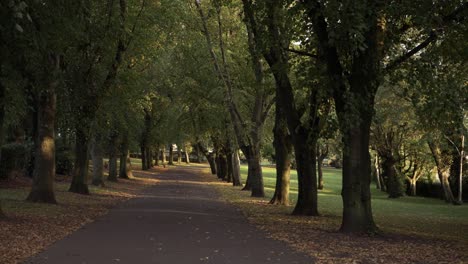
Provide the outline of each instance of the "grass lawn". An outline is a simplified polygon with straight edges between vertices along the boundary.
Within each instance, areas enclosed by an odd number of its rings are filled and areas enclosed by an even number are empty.
[[[240,208],[250,221],[265,232],[271,237],[288,243],[292,248],[310,255],[319,263],[458,263],[468,263],[468,205],[454,206],[437,199],[417,197],[404,197],[397,199],[389,199],[386,194],[376,189],[372,184],[372,203],[375,221],[382,231],[382,235],[372,236],[345,234],[337,232],[341,223],[342,207],[341,194],[341,170],[332,168],[324,168],[324,190],[319,191],[319,207],[320,217],[300,216],[291,216],[297,197],[297,178],[296,171],[292,171],[291,180],[291,206],[275,206],[268,203],[274,192],[275,180],[275,168],[263,167],[266,198],[250,198],[250,192],[241,191],[227,183],[223,185],[216,185],[222,196],[225,200]],[[244,164],[241,168],[242,177],[246,180],[247,168]]]
[[[407,196],[396,199],[389,199],[387,194],[375,188],[375,184],[372,184],[372,204],[375,220],[382,230],[408,234],[409,233],[425,236],[434,236],[441,238],[452,240],[457,240],[468,244],[468,205],[456,206],[450,205],[439,199]],[[341,188],[341,170],[333,168],[324,167],[324,189],[319,191],[319,212],[324,215],[341,216],[342,211]],[[274,191],[276,179],[276,173],[275,168],[263,167],[264,181],[265,189],[267,197],[272,197]],[[294,205],[297,199],[297,175],[295,170],[291,170],[291,204]],[[247,173],[247,166],[243,165],[240,170],[245,180]]]

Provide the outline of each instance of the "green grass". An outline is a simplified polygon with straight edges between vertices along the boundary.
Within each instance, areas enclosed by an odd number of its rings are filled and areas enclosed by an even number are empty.
[[[450,205],[439,199],[419,197],[411,197],[407,196],[396,199],[389,199],[387,194],[375,188],[374,183],[371,188],[372,192],[372,204],[375,220],[378,226],[384,231],[395,232],[405,234],[415,234],[423,236],[462,241],[468,244],[468,205],[456,206]],[[333,168],[324,168],[324,189],[319,191],[319,211],[322,215],[335,216],[341,216],[342,212],[341,187],[341,170]],[[276,173],[274,168],[263,167],[265,191],[268,198],[272,197],[274,191],[276,179]],[[296,171],[291,170],[291,204],[294,205],[297,199],[297,176]],[[247,171],[247,166],[243,165],[240,169],[244,179],[246,179]]]

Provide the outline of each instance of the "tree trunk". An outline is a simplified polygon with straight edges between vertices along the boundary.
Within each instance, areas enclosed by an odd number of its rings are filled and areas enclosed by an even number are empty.
[[[155,156],[155,166],[159,166],[160,152],[159,148],[158,150],[157,148],[155,154],[154,152]]]
[[[141,156],[142,170],[146,170],[148,169],[147,165],[147,161],[146,146],[143,145],[145,144],[141,144],[140,146]]]
[[[378,189],[383,189],[381,185],[381,178],[380,167],[379,156],[377,152],[375,156],[375,161],[374,165],[375,169],[376,187]]]
[[[411,178],[410,183],[411,196],[416,196],[417,194],[417,187],[416,189],[417,185],[416,186],[417,182],[417,179],[412,179]]]
[[[190,156],[188,151],[186,147],[184,150],[185,150],[185,156],[186,164],[190,164]]]
[[[151,149],[152,148],[147,148],[146,152],[147,156],[146,160],[147,162],[147,169],[149,169],[153,168],[154,164],[153,163],[153,153]]]
[[[319,155],[319,157],[317,161],[317,165],[318,179],[318,187],[317,187],[319,190],[323,190],[324,186],[323,174],[322,165],[324,158],[320,158],[323,156]]]
[[[221,171],[220,179],[224,181],[227,181],[228,173],[228,164],[226,155],[223,153],[219,158],[220,163]]]
[[[1,79],[0,80],[0,146],[3,145],[4,139],[3,127],[4,123],[5,111],[5,94],[6,88]],[[0,64],[0,77],[3,77],[2,68],[2,64]]]
[[[75,154],[75,160],[73,176],[72,183],[68,191],[81,194],[89,194],[88,183],[88,169],[89,165],[88,154],[88,143],[89,141],[85,131],[78,125],[76,131]]]
[[[214,176],[215,175],[217,174],[216,167],[216,163],[215,158],[213,154],[214,153],[209,153],[207,149],[199,142],[198,144],[197,142],[197,149],[203,153],[208,161],[210,166],[211,172]]]
[[[288,132],[286,120],[284,114],[281,110],[280,106],[277,102],[276,112],[275,115],[274,140],[273,144],[275,149],[276,171],[276,182],[275,191],[273,196],[269,204],[282,205],[289,205],[290,174],[291,162],[291,158],[292,146],[290,137]]]
[[[115,154],[111,154],[109,157],[109,175],[107,179],[107,180],[115,182],[119,181],[117,179],[118,172],[117,174],[117,157]]]
[[[56,203],[54,191],[55,163],[55,134],[56,100],[56,92],[55,90],[58,85],[58,81],[52,80],[47,89],[41,92],[39,96],[38,113],[38,133],[36,141],[36,147],[32,188],[26,200],[33,202]],[[56,72],[58,69],[58,56],[56,56],[57,63]]]
[[[166,154],[165,156],[166,152],[166,146],[163,146],[163,148],[161,152],[162,161],[163,165],[165,165],[167,161],[166,158]]]
[[[316,150],[317,138],[311,138],[307,141],[307,135],[303,132],[297,130],[294,140],[294,147],[296,155],[296,159],[298,180],[298,199],[295,207],[293,211],[293,215],[303,215],[318,216],[318,193],[317,188],[316,165]],[[302,142],[309,142],[305,144]]]
[[[180,165],[182,162],[182,151],[180,145],[178,145],[177,148],[177,152],[178,156],[177,159],[177,163]]]
[[[107,179],[107,180],[115,182],[117,182],[117,145],[117,134],[112,134],[110,135],[109,144],[109,175]]]
[[[226,159],[227,157],[226,163],[227,161],[227,175],[226,180],[229,184],[230,183],[233,181],[233,152],[231,151],[230,150],[227,154]]]
[[[104,171],[103,165],[104,161],[103,156],[104,155],[100,141],[101,141],[101,137],[99,135],[95,135],[92,146],[92,153],[93,173],[93,177],[92,184],[96,186],[104,186],[103,176],[104,174],[103,169]]]
[[[252,197],[265,197],[261,163],[260,165],[261,157],[259,149],[252,146],[242,146],[242,150],[247,159],[248,165],[248,173],[246,185],[244,186],[243,190],[247,190],[250,188]]]
[[[458,196],[457,203],[461,205],[463,202],[463,165],[465,157],[464,154],[465,153],[464,148],[465,140],[465,136],[463,133],[461,136],[460,156],[459,166],[458,185]]]
[[[173,160],[174,160],[173,145],[171,142],[169,149],[169,161],[168,165],[174,165]]]
[[[120,169],[119,178],[129,179],[129,178],[133,177],[131,167],[131,163],[129,150],[128,143],[128,138],[126,137],[125,136],[121,145],[120,162]]]
[[[383,173],[385,180],[386,178],[387,193],[389,194],[389,198],[398,198],[404,195],[404,192],[403,179],[401,179],[395,167],[396,161],[394,157],[390,156],[385,156],[384,158],[383,156],[382,167]]]
[[[371,204],[370,182],[371,166],[369,150],[369,140],[371,120],[370,118],[366,120],[363,118],[360,125],[357,125],[353,128],[348,128],[343,136],[344,145],[343,160],[342,198],[343,202],[343,213],[342,224],[340,230],[344,232],[369,233],[374,233],[377,229],[373,219]]]
[[[238,150],[235,150],[232,157],[233,171],[233,176],[232,174],[233,180],[233,186],[242,186],[241,176],[240,169],[240,162]]]
[[[436,165],[439,179],[444,193],[444,198],[447,203],[455,203],[455,199],[452,192],[449,181],[451,163],[452,161],[451,156],[447,152],[449,151],[443,151],[441,147],[438,143],[433,142],[429,142],[429,146],[431,150],[432,155]]]
[[[201,157],[200,149],[199,149],[198,145],[195,146],[196,150],[197,159],[196,161],[197,163],[201,163],[202,160]]]

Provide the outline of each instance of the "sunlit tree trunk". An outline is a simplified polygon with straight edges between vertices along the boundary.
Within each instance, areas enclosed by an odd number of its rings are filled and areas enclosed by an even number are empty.
[[[242,186],[242,183],[240,169],[240,162],[238,150],[235,150],[232,157],[233,171],[233,176],[232,174],[233,182],[233,186]]]
[[[444,194],[444,198],[447,203],[455,203],[455,199],[452,192],[449,181],[450,173],[450,168],[452,160],[451,161],[451,156],[447,152],[449,151],[444,151],[438,143],[432,141],[428,143],[437,168],[438,175]]]
[[[56,55],[48,59],[50,59],[54,68],[52,72],[52,78],[54,78],[45,89],[41,91],[38,97],[38,135],[36,140],[37,144],[36,145],[33,184],[30,192],[27,198],[28,201],[50,203],[56,203],[54,191],[55,163],[55,136],[56,102],[56,89],[59,83],[55,78],[59,71],[60,57]]]

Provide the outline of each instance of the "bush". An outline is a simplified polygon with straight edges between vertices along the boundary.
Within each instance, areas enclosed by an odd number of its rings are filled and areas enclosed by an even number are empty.
[[[72,151],[68,149],[57,149],[56,152],[56,162],[55,160],[56,166],[56,172],[57,174],[70,175],[72,172],[74,165],[74,156]]]
[[[23,172],[29,159],[29,153],[28,148],[25,144],[17,143],[11,143],[3,145],[0,149],[0,179],[6,179],[10,176],[12,172],[19,171]]]

